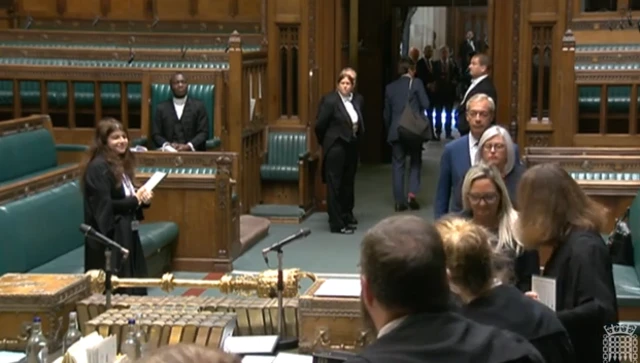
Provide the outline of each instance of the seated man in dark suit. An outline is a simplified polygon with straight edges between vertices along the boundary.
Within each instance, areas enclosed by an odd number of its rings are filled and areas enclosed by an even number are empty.
[[[441,363],[451,363],[544,362],[537,350],[523,338],[509,332],[476,323],[453,312],[451,306],[445,254],[442,239],[434,226],[418,216],[405,215],[390,217],[380,222],[366,233],[362,241],[360,262],[361,274],[361,299],[365,324],[377,334],[377,340],[366,347],[355,357],[346,362],[351,363],[416,363],[420,362]]]
[[[434,207],[434,218],[438,218],[450,212],[457,213],[462,211],[461,194],[462,182],[467,172],[476,163],[476,156],[479,151],[479,140],[492,123],[495,113],[495,104],[492,98],[485,94],[480,93],[473,96],[467,101],[467,110],[465,115],[470,128],[470,133],[446,145],[440,161],[440,173],[436,191]],[[519,150],[516,144],[515,149],[515,160],[520,160]],[[451,201],[453,205],[450,207]]]
[[[202,101],[187,96],[188,88],[187,81],[182,73],[176,73],[171,77],[170,84],[173,95],[173,99],[164,101],[157,106],[153,120],[153,126],[152,137],[153,141],[157,147],[165,149],[169,146],[178,151],[206,151],[206,140],[208,136],[208,127],[209,123],[207,113],[204,105]]]

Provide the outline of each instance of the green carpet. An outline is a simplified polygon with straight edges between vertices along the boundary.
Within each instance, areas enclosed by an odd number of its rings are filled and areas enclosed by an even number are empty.
[[[354,274],[358,272],[359,245],[362,237],[366,230],[382,219],[395,213],[391,184],[391,164],[383,165],[362,165],[358,170],[356,182],[356,205],[354,213],[359,222],[357,232],[351,235],[330,234],[327,213],[315,213],[300,224],[272,224],[268,236],[254,246],[234,262],[234,272],[255,272],[270,268],[276,268],[277,259],[275,254],[269,256],[269,266],[266,265],[261,253],[262,249],[296,232],[302,228],[309,228],[312,232],[307,238],[294,242],[284,249],[284,268],[296,268],[320,274]],[[439,170],[439,161],[444,142],[438,143],[429,143],[423,153],[422,182],[421,191],[417,197],[422,209],[415,212],[408,212],[433,220],[433,201]],[[202,279],[207,274],[177,272],[176,277],[183,278]],[[215,296],[219,293],[214,290],[208,290],[202,296]],[[165,294],[157,289],[150,289],[150,295]],[[185,289],[173,291],[171,295],[181,295]],[[302,286],[302,292],[310,285],[305,281]]]

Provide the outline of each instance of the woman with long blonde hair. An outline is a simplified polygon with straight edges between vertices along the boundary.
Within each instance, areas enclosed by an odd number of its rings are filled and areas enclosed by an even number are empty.
[[[446,217],[436,222],[436,227],[442,238],[446,257],[446,264],[451,290],[461,298],[462,304],[459,312],[464,316],[481,324],[493,326],[513,332],[529,340],[542,355],[547,363],[570,363],[574,361],[574,352],[568,334],[552,310],[540,303],[529,298],[516,288],[501,282],[498,259],[502,258],[500,252],[491,247],[492,234],[484,228],[470,221],[456,217]]]
[[[485,164],[478,164],[468,171],[462,184],[463,210],[460,215],[486,228],[495,235],[492,245],[498,251],[509,257],[506,263],[512,267],[513,282],[521,291],[525,292],[531,290],[531,277],[540,273],[539,255],[537,250],[526,250],[518,238],[515,231],[517,226],[518,214],[512,206],[507,188],[504,183],[500,172],[493,166]]]

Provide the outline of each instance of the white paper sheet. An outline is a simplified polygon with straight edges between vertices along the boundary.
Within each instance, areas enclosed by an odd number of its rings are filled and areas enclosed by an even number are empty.
[[[144,188],[148,191],[153,191],[154,188],[166,177],[167,173],[159,172],[155,172],[143,186],[142,188]]]
[[[275,359],[272,363],[313,363],[313,356],[309,355],[305,355],[289,353],[279,353]]]
[[[359,298],[361,293],[361,284],[359,279],[327,279],[318,289],[314,294],[314,296],[333,297],[348,297]]]
[[[225,339],[223,345],[223,350],[229,353],[242,355],[247,354],[258,354],[267,355],[273,353],[279,336],[273,336],[232,336]]]
[[[0,363],[14,363],[18,362],[26,356],[26,354],[21,352],[1,351],[0,352]]]
[[[532,291],[538,294],[539,301],[546,305],[550,308],[555,311],[556,309],[556,280],[552,278],[548,278],[534,275],[532,278]]]
[[[249,355],[242,358],[242,363],[273,363],[273,362],[276,357],[274,356],[254,355]]]
[[[167,146],[162,147],[161,151],[168,152],[177,152],[177,150],[171,146],[169,145],[165,145]]]

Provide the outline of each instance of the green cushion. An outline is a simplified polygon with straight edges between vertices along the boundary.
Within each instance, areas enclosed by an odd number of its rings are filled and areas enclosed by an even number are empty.
[[[66,82],[54,81],[47,81],[47,100],[49,108],[65,108],[68,104],[68,87]],[[95,101],[95,88],[93,82],[73,82],[74,88],[74,99],[77,107],[84,108],[93,108]],[[36,107],[40,105],[40,99],[41,85],[39,81],[20,81],[20,86],[21,102],[23,106],[29,106]],[[103,108],[120,108],[120,83],[106,82],[108,83],[100,83],[101,100]],[[133,109],[139,109],[141,104],[141,83],[127,83],[127,91],[128,105]],[[13,106],[13,81],[7,80],[0,80],[0,106]]]
[[[633,248],[634,246],[634,255],[635,269],[638,276],[640,276],[640,190],[632,202],[629,211],[628,222],[629,220],[629,228],[631,233]]]
[[[214,138],[214,109],[216,93],[214,84],[190,84],[188,87],[188,96],[203,102],[206,110],[209,124],[209,132],[208,139],[212,141],[212,145],[215,143]],[[172,98],[172,92],[169,84],[152,84],[151,89],[151,98],[150,113],[154,118],[157,105]]]
[[[89,145],[75,144],[56,144],[55,146],[57,151],[74,152],[84,152],[88,150],[89,149]]]
[[[575,180],[582,181],[596,181],[600,180],[605,181],[611,180],[612,181],[635,181],[640,180],[640,173],[608,172],[570,172],[570,174]]]
[[[630,110],[630,106],[631,86],[614,86],[612,85],[607,88],[607,108],[610,113],[628,113]]]
[[[208,168],[204,167],[200,168],[189,168],[173,167],[175,168],[167,167],[138,167],[137,171],[141,173],[149,173],[162,172],[170,174],[190,174],[207,175],[211,175],[216,173],[216,168]]]
[[[55,42],[43,42],[7,40],[0,42],[0,46],[26,47],[31,48],[37,47],[38,48],[107,48],[115,50],[129,50],[131,46],[122,44],[121,45],[109,43],[77,43]],[[177,51],[182,49],[182,45],[168,44],[145,44],[143,45],[136,45],[136,49],[150,49],[173,50]],[[202,44],[200,45],[189,45],[189,49],[199,50],[216,51],[224,52],[227,47],[226,45],[218,45]],[[260,50],[260,46],[254,45],[244,45],[242,48],[243,52],[252,52]]]
[[[619,306],[625,306],[640,307],[640,282],[635,268],[631,266],[615,265],[614,263],[613,268],[614,281],[616,290],[616,295]]]
[[[307,154],[307,146],[306,133],[300,132],[269,132],[267,144],[267,160],[266,164],[261,165],[261,176],[262,180],[273,181],[299,181],[299,160]]]
[[[0,206],[0,242],[2,251],[0,255],[0,274],[8,272],[25,272],[54,259],[83,245],[83,236],[78,230],[79,225],[83,222],[83,200],[76,180]]]
[[[75,273],[84,271],[84,235],[77,229],[84,220],[84,209],[83,198],[79,188],[79,184],[76,180],[0,206],[0,273],[13,272],[58,273]],[[177,239],[178,233],[178,225],[172,222],[153,222],[140,224],[140,235],[145,257],[149,258],[161,249]],[[36,221],[38,228],[33,228]]]
[[[580,113],[598,113],[600,109],[601,97],[601,86],[578,86],[578,105]]]
[[[154,222],[141,224],[139,232],[145,257],[149,259],[160,250],[176,240],[178,236],[178,225],[172,222]],[[84,273],[84,245],[79,247],[29,271],[31,273]]]
[[[52,169],[57,167],[56,149],[53,137],[49,131],[43,128],[21,132],[0,137],[0,183],[12,181]]]

